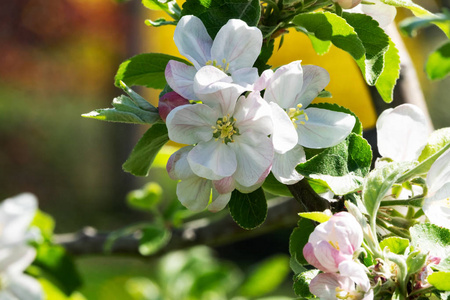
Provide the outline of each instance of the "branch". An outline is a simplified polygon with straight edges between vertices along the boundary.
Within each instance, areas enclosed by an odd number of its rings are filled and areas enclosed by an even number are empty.
[[[235,223],[229,215],[217,221],[213,222],[205,218],[186,223],[182,228],[173,230],[171,240],[167,246],[154,255],[160,255],[172,251],[186,248],[198,245],[218,246],[232,243],[241,240],[246,239],[284,228],[291,228],[296,225],[299,218],[297,214],[301,209],[299,205],[294,199],[284,198],[278,198],[273,200],[269,201],[269,207],[266,221],[262,226],[254,230],[249,231],[241,228]],[[74,255],[104,254],[104,245],[108,237],[109,233],[105,232],[99,232],[91,227],[87,227],[76,233],[61,234],[54,236],[54,241],[65,248],[68,252]],[[127,254],[138,255],[139,239],[137,236],[126,236],[118,239],[114,244],[111,252],[114,254]]]

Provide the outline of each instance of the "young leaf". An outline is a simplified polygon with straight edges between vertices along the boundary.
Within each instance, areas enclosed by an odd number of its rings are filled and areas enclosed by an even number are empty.
[[[154,124],[154,125],[147,130],[147,131],[139,141],[132,151],[126,162],[122,166],[124,171],[128,172],[136,176],[147,176],[150,168],[157,154],[164,144],[166,144],[169,140],[166,124]]]
[[[382,73],[379,77],[375,85],[376,88],[383,100],[387,103],[389,103],[393,101],[394,88],[398,79],[400,75],[400,57],[398,53],[398,50],[395,45],[389,37],[389,47],[385,55],[385,60],[384,65],[390,67],[385,67]]]
[[[432,25],[437,23],[441,23],[441,25],[444,25],[450,21],[450,14],[448,11],[444,11],[444,13],[440,13],[433,15],[418,17],[412,17],[402,20],[399,24],[400,29],[402,33],[411,37],[415,36],[418,29],[424,28]]]
[[[390,252],[397,254],[403,254],[408,246],[409,246],[409,240],[404,238],[398,237],[389,237],[380,242],[380,247],[382,250],[386,247],[388,248]]]
[[[299,213],[299,216],[303,218],[315,221],[321,223],[322,223],[327,221],[332,217],[322,212],[317,212],[317,211],[315,212],[307,212]]]
[[[311,281],[314,277],[318,275],[319,271],[320,270],[313,269],[315,270],[308,270],[296,275],[294,278],[294,291],[297,296],[310,298],[313,296],[309,290],[309,286]]]
[[[450,74],[450,42],[448,42],[438,48],[437,50],[430,54],[426,64],[426,72],[429,78],[432,80],[442,79],[446,77]]]
[[[166,228],[161,226],[152,225],[145,227],[142,231],[143,235],[140,240],[139,245],[139,253],[145,256],[150,255],[155,253],[166,245],[167,245],[170,240],[171,236],[171,232]]]
[[[229,203],[229,207],[230,213],[234,221],[241,227],[248,230],[253,229],[259,226],[263,223],[266,218],[267,214],[267,202],[262,187],[253,192],[246,194],[242,193],[237,190],[233,190]]]
[[[31,227],[35,226],[35,227],[39,228],[40,231],[42,236],[45,240],[50,241],[53,235],[53,233],[55,226],[55,222],[53,218],[48,214],[45,213],[40,210],[37,210],[35,214],[34,218],[30,226]]]
[[[151,183],[146,184],[142,189],[134,190],[127,194],[127,201],[130,206],[136,209],[146,211],[153,211],[156,206],[160,201],[162,193],[162,188],[158,183],[154,182],[149,182]]]
[[[450,291],[450,272],[435,272],[431,274],[427,277],[428,284],[429,283],[435,287],[439,290],[446,291]]]
[[[307,34],[310,40],[314,50],[315,50],[318,55],[322,55],[327,54],[331,46],[331,42],[329,41],[324,41],[317,38],[313,35],[311,34]]]
[[[298,223],[298,226],[294,229],[290,236],[289,243],[289,251],[292,258],[295,259],[298,264],[302,265],[309,264],[306,260],[303,255],[303,250],[304,246],[308,243],[309,235],[313,232],[315,227],[313,221],[303,218],[302,217]]]
[[[201,19],[207,30],[210,36],[214,39],[217,33],[223,25],[224,25],[231,19],[240,19],[246,22],[248,26],[256,26],[260,19],[260,5],[259,0],[210,0],[206,1],[202,0],[187,0],[183,5],[182,15],[194,15]]]
[[[115,77],[115,86],[120,87],[121,81],[130,86],[137,85],[145,86],[151,88],[158,89],[162,89],[166,86],[165,71],[166,65],[170,60],[174,60],[182,62],[190,66],[190,63],[180,58],[166,54],[154,53],[144,53],[132,57],[125,61],[120,65]]]

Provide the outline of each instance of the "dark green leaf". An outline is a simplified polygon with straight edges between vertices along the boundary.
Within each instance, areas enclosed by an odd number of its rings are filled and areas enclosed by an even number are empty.
[[[258,24],[260,17],[260,4],[258,0],[187,0],[183,5],[182,15],[194,15],[201,19],[207,30],[213,40],[220,29],[223,26],[231,19],[240,19],[246,22],[250,26],[255,26]]]
[[[450,74],[450,42],[447,42],[432,53],[430,55],[427,61],[426,66],[426,71],[428,76],[431,80],[442,79],[446,77]]]
[[[320,270],[308,270],[296,275],[294,278],[294,291],[297,296],[310,298],[314,296],[309,292],[309,286],[311,281],[314,277],[318,275],[319,271]]]
[[[171,237],[171,233],[168,229],[161,226],[151,225],[152,226],[145,227],[142,231],[143,234],[140,240],[139,247],[139,252],[143,255],[147,256],[155,253],[162,248],[169,242]]]
[[[167,63],[171,60],[175,60],[190,65],[190,63],[180,58],[169,55],[157,53],[144,53],[132,57],[125,61],[120,65],[115,77],[115,85],[120,87],[120,81],[122,81],[129,86],[138,85],[156,89],[162,89],[166,86],[165,74],[164,74]]]
[[[266,70],[270,68],[270,67],[271,66],[267,65],[267,61],[269,60],[272,55],[274,47],[274,40],[270,40],[268,43],[264,43],[262,47],[261,52],[256,61],[254,65],[254,67],[258,68],[258,71],[260,75],[264,70]]]
[[[262,187],[253,192],[246,194],[242,193],[237,190],[233,190],[229,205],[230,213],[233,219],[237,224],[243,228],[248,230],[253,229],[259,226],[263,223],[266,218],[267,214],[267,202]]]
[[[325,184],[336,194],[343,195],[358,189],[362,186],[363,177],[368,173],[371,164],[372,156],[371,148],[367,141],[359,135],[351,133],[344,141],[334,147],[328,148],[313,157],[304,163],[298,165],[296,169],[302,175]]]
[[[314,103],[309,105],[308,107],[313,107],[330,110],[332,111],[341,112],[354,116],[356,121],[354,126],[352,130],[352,132],[356,134],[361,135],[363,129],[362,124],[357,116],[350,110],[344,107],[337,104],[329,103],[323,102],[325,103]]]
[[[298,223],[298,226],[294,229],[290,236],[289,243],[289,250],[291,257],[295,259],[299,264],[304,265],[309,264],[306,260],[303,255],[303,250],[304,246],[308,243],[309,235],[313,232],[315,227],[313,221],[303,218],[302,217]]]
[[[169,140],[166,124],[155,124],[149,129],[147,131],[139,141],[132,151],[126,162],[122,166],[124,171],[128,172],[136,176],[147,176],[150,168],[157,154],[164,144],[166,144]]]

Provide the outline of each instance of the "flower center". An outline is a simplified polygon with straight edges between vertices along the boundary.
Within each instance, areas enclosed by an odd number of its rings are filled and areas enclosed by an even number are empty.
[[[339,251],[340,249],[338,242],[339,241],[337,241],[333,243],[333,241],[329,241],[329,244],[334,248]]]
[[[294,125],[295,128],[297,128],[299,123],[303,125],[304,125],[307,120],[308,122],[308,117],[306,113],[300,108],[302,108],[302,104],[298,104],[296,108],[289,108],[287,111],[287,113],[289,117]]]
[[[339,287],[336,287],[335,292],[336,290],[336,298],[339,299],[344,299],[355,300],[360,299],[362,298],[360,293],[355,291],[348,291],[343,289]]]
[[[233,137],[233,135],[239,135],[239,130],[235,126],[236,120],[234,117],[230,117],[229,114],[228,115],[218,119],[215,126],[212,126],[213,132],[213,137],[217,140],[221,139],[223,143],[228,144],[229,142],[233,143],[234,142]]]
[[[217,60],[208,60],[206,63],[206,65],[211,65],[217,68],[225,73],[227,73],[227,72],[229,68],[229,62],[228,64],[225,58],[223,59],[222,60],[222,64],[218,64]]]

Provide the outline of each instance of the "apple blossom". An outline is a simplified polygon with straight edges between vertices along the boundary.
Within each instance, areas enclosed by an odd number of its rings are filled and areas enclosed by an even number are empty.
[[[352,300],[370,300],[374,299],[373,290],[370,289],[366,290],[362,289],[358,284],[349,277],[343,276],[338,274],[330,273],[322,273],[313,278],[309,287],[311,293],[323,300],[347,299]]]
[[[360,3],[361,3],[362,0],[333,0],[334,3],[338,3],[343,9],[350,9],[354,7]]]
[[[167,117],[171,110],[178,106],[189,104],[189,101],[177,93],[173,91],[167,93],[160,97],[158,107],[158,111],[162,120],[165,121]]]
[[[346,11],[353,13],[359,13],[368,15],[378,22],[381,28],[385,28],[394,21],[396,14],[396,7],[386,4],[379,0],[368,0]]]
[[[201,20],[195,16],[189,15],[181,18],[175,30],[174,36],[174,40],[181,54],[187,58],[194,66],[189,66],[181,62],[170,60],[166,67],[165,76],[170,87],[179,94],[188,99],[197,99],[193,89],[193,83],[196,72],[204,66],[211,65],[228,76],[230,80],[244,87],[250,87],[258,77],[257,69],[252,67],[260,53],[262,44],[262,33],[257,27],[249,27],[244,21],[237,19],[231,19],[218,32],[214,40],[209,35]]]

